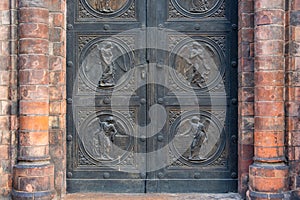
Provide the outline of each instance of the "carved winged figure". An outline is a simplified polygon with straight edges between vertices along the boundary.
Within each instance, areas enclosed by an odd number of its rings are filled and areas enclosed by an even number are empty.
[[[189,149],[189,155],[188,159],[191,160],[204,160],[207,158],[200,157],[200,150],[203,144],[207,142],[208,141],[207,132],[208,127],[210,122],[207,120],[206,120],[203,122],[201,122],[199,117],[195,116],[193,116],[189,121],[190,125],[189,129],[185,132],[181,134],[182,136],[185,135],[190,135],[193,139]]]
[[[118,132],[115,126],[115,122],[116,123],[113,117],[111,116],[104,121],[99,121],[99,123],[100,127],[99,132],[96,133],[93,138],[93,154],[97,156],[99,159],[104,160],[111,160],[114,159],[110,156],[112,147],[112,141],[113,143],[115,137]]]
[[[190,66],[190,68],[187,75],[191,78],[190,79],[189,81],[193,84],[195,84],[202,88],[203,87],[205,87],[206,83],[208,80],[208,76],[210,72],[210,69],[204,61],[204,51],[202,47],[199,43],[195,42],[194,42],[190,51],[190,55],[188,57],[187,61]]]
[[[100,87],[111,87],[116,85],[116,74],[120,73],[120,70],[124,72],[129,71],[126,65],[125,56],[122,51],[117,45],[110,41],[105,41],[96,45],[96,50],[92,50],[83,61],[82,65],[86,75],[90,80],[92,82],[96,84]]]
[[[97,47],[99,50],[102,61],[100,64],[104,70],[101,77],[99,82],[99,86],[114,86],[115,84],[115,69],[113,61],[113,53],[112,51],[113,47],[111,42],[107,42],[103,47],[97,46]]]
[[[212,70],[217,70],[217,66],[214,60],[211,48],[209,46],[202,44],[197,43],[199,42],[191,42],[193,43],[187,45],[183,47],[182,51],[180,52],[181,56],[180,60],[176,63],[178,72],[182,74],[191,85],[196,86],[202,88],[206,87],[210,77]]]

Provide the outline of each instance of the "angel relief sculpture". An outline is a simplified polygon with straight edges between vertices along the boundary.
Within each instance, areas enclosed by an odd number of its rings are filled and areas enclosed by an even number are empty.
[[[217,70],[217,65],[215,61],[213,52],[209,46],[202,44],[197,43],[199,42],[193,42],[182,47],[179,53],[180,57],[176,58],[176,68],[179,73],[184,76],[186,80],[191,84],[189,85],[202,88],[206,87],[211,80]]]
[[[115,84],[115,69],[113,61],[113,56],[112,47],[113,49],[111,42],[107,42],[103,47],[97,46],[100,52],[101,57],[102,59],[102,63],[98,63],[103,66],[102,67],[104,70],[101,77],[99,82],[99,86],[114,86]]]
[[[206,120],[203,122],[201,122],[199,117],[195,116],[189,120],[190,125],[189,128],[189,129],[179,135],[182,136],[190,136],[192,139],[192,141],[188,150],[187,151],[188,154],[187,155],[189,160],[204,160],[207,158],[200,156],[200,152],[202,145],[208,141],[207,133],[208,125],[209,127],[209,122],[210,121]]]
[[[100,127],[99,131],[95,133],[92,139],[92,146],[93,146],[92,150],[95,157],[101,160],[111,160],[114,159],[110,156],[112,147],[112,141],[114,141],[114,138],[117,133],[117,130],[115,126],[115,121],[113,117],[109,117],[103,122],[99,122]]]
[[[95,85],[99,87],[110,87],[115,86],[118,80],[124,73],[128,71],[126,60],[122,50],[118,45],[110,41],[105,41],[96,45],[96,46],[86,57],[83,62],[84,72],[87,79]]]

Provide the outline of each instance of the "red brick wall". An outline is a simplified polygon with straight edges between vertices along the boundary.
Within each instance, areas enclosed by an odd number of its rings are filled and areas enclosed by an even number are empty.
[[[299,124],[300,116],[300,83],[299,79],[300,61],[300,0],[293,0],[289,2],[288,7],[286,14],[286,55],[286,106],[286,144],[288,145],[287,152],[287,156],[290,167],[290,190],[293,190],[292,195],[294,199],[300,199],[300,134],[300,128]]]
[[[17,81],[16,50],[16,41],[17,43],[16,32],[17,28],[16,23],[16,13],[14,1],[6,0],[1,0],[0,3],[0,197],[7,197],[10,195],[12,184],[12,167],[15,163],[16,149],[17,111]]]
[[[52,0],[49,6],[50,10],[50,14],[49,18],[50,22],[50,36],[49,34],[50,44],[51,48],[49,58],[50,62],[49,69],[49,92],[50,108],[49,112],[50,116],[49,118],[50,132],[50,152],[52,160],[55,166],[55,188],[58,196],[64,195],[66,187],[65,185],[66,169],[66,145],[65,141],[66,127],[66,61],[66,33],[65,24],[66,0]]]
[[[249,170],[249,166],[253,161],[253,145],[254,123],[254,0],[239,0],[239,34],[238,38],[239,50],[239,66],[238,70],[239,84],[239,115],[238,119],[239,127],[239,187],[239,192],[244,195],[248,188]]]

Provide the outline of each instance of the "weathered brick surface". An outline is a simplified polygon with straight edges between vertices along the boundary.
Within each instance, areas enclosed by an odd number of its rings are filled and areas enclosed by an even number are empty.
[[[249,171],[249,165],[252,164],[254,151],[253,150],[254,117],[254,57],[253,53],[254,35],[254,0],[239,0],[239,35],[238,39],[239,47],[239,63],[238,67],[239,79],[239,116],[238,120],[239,136],[239,149],[238,147],[239,155],[239,184],[238,188],[240,193],[244,196],[246,191],[248,187]]]
[[[22,0],[18,0],[19,10],[19,34],[18,53],[20,60],[18,64],[19,68],[18,78],[19,86],[19,142],[18,163],[14,166],[13,183],[13,199],[23,199],[34,198],[39,195],[41,199],[52,199],[54,194],[54,166],[50,164],[49,145],[49,18],[48,1],[38,0],[34,1]]]
[[[254,115],[254,163],[250,166],[249,179],[249,194],[248,198],[253,199],[280,199],[288,189],[288,168],[285,164],[285,125],[284,114],[285,116],[284,102],[285,98],[283,93],[285,85],[284,57],[285,43],[285,0],[276,0],[271,2],[264,0],[256,0],[254,10],[255,15],[254,20],[254,53],[255,57],[254,80],[255,88],[254,95]]]
[[[15,155],[16,143],[15,136],[17,128],[16,107],[17,96],[16,95],[16,67],[16,22],[15,15],[16,11],[13,2],[6,0],[2,0],[0,3],[0,69],[0,199],[8,199],[10,195],[12,186],[12,166],[15,161]]]
[[[49,85],[50,83],[49,94],[50,102],[49,106],[50,110],[49,126],[50,132],[50,152],[53,162],[55,166],[55,187],[57,194],[58,198],[62,198],[66,191],[65,178],[65,174],[66,162],[65,158],[66,152],[65,136],[66,132],[66,123],[65,119],[66,113],[66,58],[66,41],[65,16],[66,0],[52,0],[49,5],[50,12],[49,17],[50,23],[49,32],[49,36],[50,46],[54,47],[50,50]]]
[[[286,25],[286,48],[287,46],[286,55],[286,104],[285,102],[286,110],[286,142],[288,146],[287,153],[287,157],[289,162],[290,170],[290,175],[289,173],[290,181],[290,190],[294,192],[292,192],[292,199],[300,199],[300,180],[299,176],[300,168],[300,139],[299,137],[300,133],[299,118],[300,114],[299,111],[300,93],[299,80],[300,58],[299,51],[300,53],[300,46],[298,45],[300,41],[300,23],[299,25],[300,17],[300,0],[291,0],[289,6],[289,8],[286,13],[287,21],[291,23]]]

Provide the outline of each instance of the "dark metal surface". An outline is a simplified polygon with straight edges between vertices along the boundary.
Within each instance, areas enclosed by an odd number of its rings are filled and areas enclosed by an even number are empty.
[[[120,0],[116,1],[78,0],[68,0],[67,75],[68,80],[67,151],[67,192],[177,192],[181,193],[192,192],[235,192],[237,188],[237,104],[237,66],[237,32],[233,25],[237,23],[237,0],[195,0],[191,1],[177,0]],[[159,122],[166,121],[161,128]],[[150,111],[156,106],[155,112]]]

